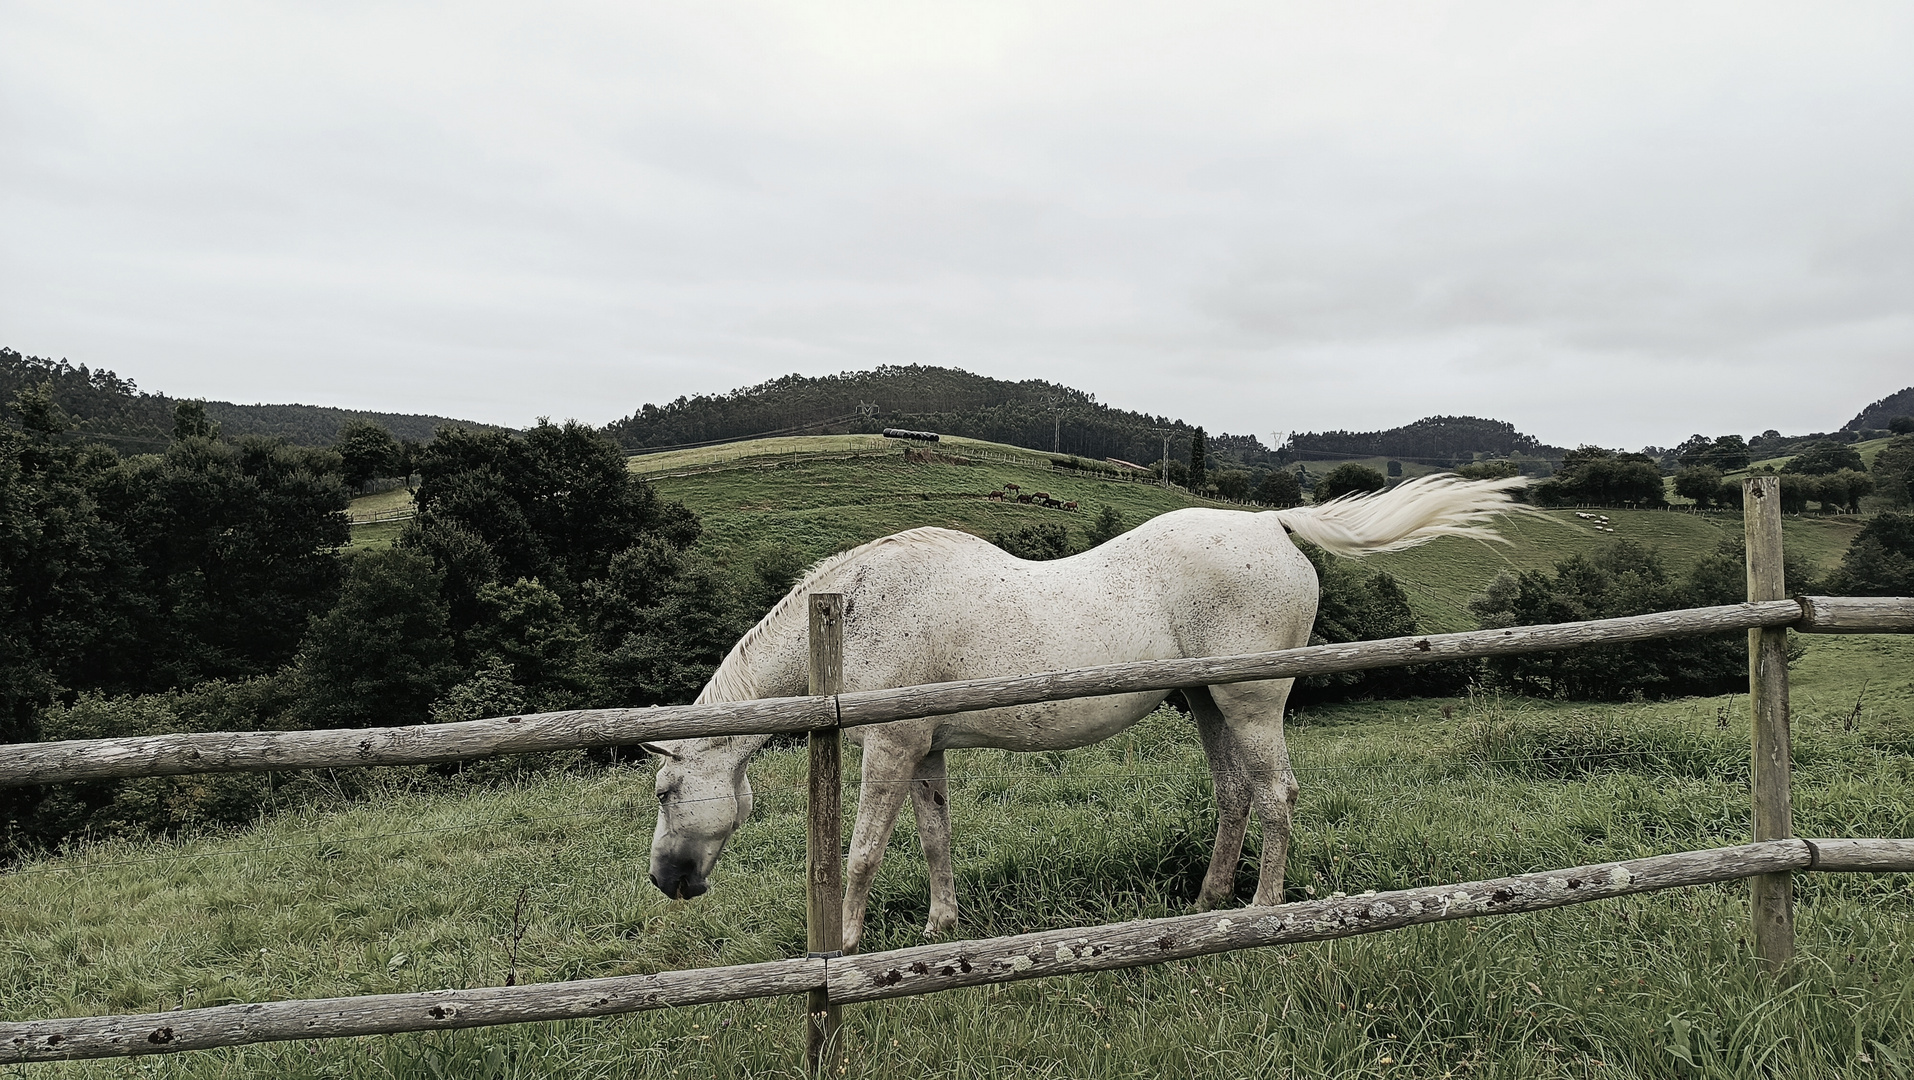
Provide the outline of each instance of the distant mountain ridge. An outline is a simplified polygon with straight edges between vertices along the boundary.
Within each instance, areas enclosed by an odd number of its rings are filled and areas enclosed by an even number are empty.
[[[126,453],[163,451],[171,441],[174,408],[181,399],[140,391],[133,380],[122,378],[112,371],[25,355],[9,348],[0,348],[0,407],[11,401],[15,393],[27,386],[52,383],[55,402],[75,423],[78,434],[101,440]],[[495,425],[430,415],[388,413],[294,404],[278,405],[265,404],[243,405],[220,401],[206,401],[207,414],[228,437],[251,434],[282,437],[297,445],[331,446],[344,424],[361,418],[381,424],[399,438],[428,442],[439,425],[452,424],[474,429],[498,429]]]

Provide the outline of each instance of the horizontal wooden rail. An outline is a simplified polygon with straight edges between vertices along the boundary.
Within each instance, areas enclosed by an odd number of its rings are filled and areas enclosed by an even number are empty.
[[[1914,872],[1914,840],[1790,839],[1608,863],[1469,883],[1317,900],[916,947],[840,958],[804,958],[749,965],[521,986],[231,1005],[137,1015],[50,1019],[0,1024],[0,1064],[157,1054],[244,1044],[572,1019],[828,989],[831,1002],[848,1003],[1032,978],[1147,965],[1242,948],[1352,936],[1422,923],[1518,913],[1611,897],[1792,870]]]
[[[543,984],[227,1005],[147,1014],[0,1023],[0,1064],[144,1055],[267,1042],[434,1030],[602,1016],[671,1007],[801,993],[826,984],[825,959],[801,958],[757,964]]]
[[[0,786],[195,773],[438,763],[485,756],[725,735],[792,733],[1067,699],[1293,677],[1800,624],[1811,610],[1819,628],[1847,632],[1894,632],[1914,627],[1914,598],[1816,598],[1718,606],[1602,620],[1334,644],[1239,656],[1144,661],[1057,672],[847,693],[831,697],[778,698],[645,709],[581,710],[406,727],[277,732],[218,732],[0,745]]]
[[[1761,874],[1804,869],[1914,872],[1914,840],[1806,840],[1788,839],[1600,864],[1462,884],[1328,898],[1265,908],[1247,908],[909,948],[832,961],[829,971],[831,1000],[847,1003],[1048,976],[1133,967],[1245,948],[1338,938],[1466,917],[1514,914],[1617,896],[1733,880]]]

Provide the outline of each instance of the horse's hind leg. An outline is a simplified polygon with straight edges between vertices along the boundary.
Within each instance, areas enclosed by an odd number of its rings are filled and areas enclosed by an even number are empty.
[[[1249,782],[1225,719],[1206,688],[1183,691],[1191,709],[1212,775],[1218,814],[1217,833],[1210,863],[1195,903],[1197,910],[1204,911],[1230,902],[1234,892],[1235,874],[1245,840],[1251,803]]]
[[[920,740],[908,722],[871,729],[864,742],[858,810],[845,871],[845,895],[843,905],[843,932],[846,952],[855,950],[863,931],[869,894],[893,830],[920,764],[930,747],[927,729]]]
[[[952,861],[950,813],[945,759],[942,751],[933,751],[922,760],[910,786],[919,835],[927,863],[929,882],[929,914],[924,933],[926,937],[933,937],[954,927],[959,919]]]
[[[1284,870],[1291,837],[1291,822],[1298,789],[1289,760],[1282,724],[1283,710],[1292,680],[1212,686],[1209,695],[1219,716],[1219,744],[1238,770],[1263,831],[1258,887],[1252,903],[1261,907],[1283,903]],[[1241,832],[1231,853],[1230,870],[1240,855]],[[1211,737],[1205,734],[1205,748],[1209,750]],[[1220,831],[1217,859],[1222,859]]]

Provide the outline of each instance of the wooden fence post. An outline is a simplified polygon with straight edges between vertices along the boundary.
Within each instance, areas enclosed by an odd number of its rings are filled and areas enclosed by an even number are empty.
[[[1784,626],[1750,629],[1750,697],[1752,712],[1752,770],[1753,834],[1756,841],[1792,838],[1789,696],[1786,657],[1787,630]],[[1744,481],[1744,517],[1748,598],[1751,602],[1784,599],[1783,542],[1778,476],[1753,476]],[[1794,957],[1794,936],[1791,873],[1781,872],[1751,877],[1751,904],[1756,955],[1777,971]]]
[[[810,956],[840,956],[843,949],[842,915],[841,782],[841,731],[836,728],[809,732],[809,770],[807,852],[807,940]],[[812,695],[826,696],[841,693],[843,675],[843,595],[822,592],[809,597],[809,688]],[[810,1076],[827,1075],[841,1024],[841,1007],[830,1004],[827,988],[808,991],[805,1024],[806,1065]]]

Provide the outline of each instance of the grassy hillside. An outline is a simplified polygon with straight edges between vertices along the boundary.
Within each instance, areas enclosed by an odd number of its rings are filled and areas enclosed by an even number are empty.
[[[876,436],[827,436],[770,440],[635,458],[631,467],[651,477],[663,496],[683,501],[702,517],[711,549],[729,558],[768,543],[788,543],[812,559],[903,529],[924,525],[958,528],[986,536],[1034,522],[1064,522],[1078,539],[1103,505],[1115,507],[1131,527],[1156,514],[1191,505],[1211,505],[1179,489],[1093,479],[1049,468],[1049,454],[953,439],[928,450],[947,461],[907,462],[902,445]],[[1475,628],[1465,604],[1503,569],[1543,569],[1573,553],[1587,553],[1619,536],[1658,548],[1678,572],[1742,529],[1738,513],[1607,511],[1614,533],[1599,532],[1568,510],[1506,518],[1507,546],[1445,539],[1408,552],[1370,557],[1366,564],[1392,572],[1406,585],[1423,630],[1441,633]],[[1860,523],[1855,519],[1796,516],[1784,521],[1786,543],[1823,572],[1837,564]],[[1078,514],[986,500],[985,495],[1007,481],[1081,503]]]
[[[1745,888],[1735,884],[1304,946],[1271,948],[1135,971],[1048,980],[847,1008],[848,1076],[1454,1076],[1487,1077],[1888,1076],[1914,1056],[1914,876],[1803,875],[1798,982],[1779,995],[1748,954]],[[389,770],[383,798],[339,811],[293,811],[246,830],[167,843],[92,845],[0,875],[0,1007],[10,1019],[503,983],[513,961],[521,983],[765,960],[803,951],[803,752],[769,751],[752,768],[759,804],[700,900],[669,902],[643,880],[653,806],[647,769],[533,776],[492,791],[448,790],[415,770]],[[1288,878],[1290,898],[1457,881],[1742,841],[1747,835],[1745,696],[1608,707],[1485,698],[1322,707],[1290,721],[1301,796]],[[1163,711],[1113,741],[1063,754],[952,753],[955,860],[967,938],[1180,912],[1204,867],[1211,828],[1207,774],[1188,723]],[[797,1076],[799,1002],[777,999],[596,1021],[245,1048],[139,1061],[33,1068],[27,1076],[522,1077]],[[1914,835],[1914,638],[1813,639],[1796,673],[1796,824],[1804,835]],[[915,943],[927,908],[922,860],[909,821],[900,826],[874,893],[871,949]],[[1857,711],[1853,690],[1863,672],[1873,679]],[[1238,892],[1253,890],[1252,850]]]
[[[931,446],[904,444],[877,436],[852,435],[788,438],[634,458],[631,467],[649,477],[663,496],[684,502],[705,524],[707,545],[725,558],[770,543],[790,544],[811,560],[901,530],[930,524],[986,535],[1039,522],[1062,522],[1079,542],[1103,506],[1115,508],[1130,527],[1162,512],[1192,505],[1212,505],[1179,489],[1101,479],[1049,467],[1050,455],[1001,445],[954,439]],[[1060,501],[1078,501],[1080,510],[1069,512],[985,498],[1007,482],[1020,484],[1025,492],[1046,491]]]

